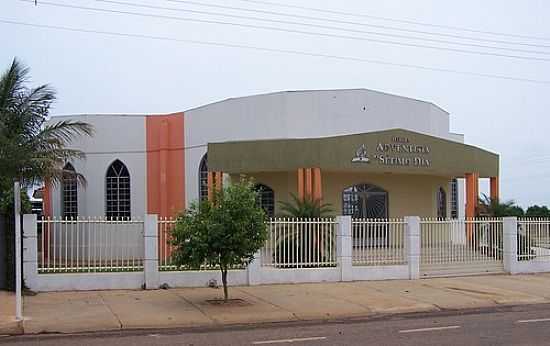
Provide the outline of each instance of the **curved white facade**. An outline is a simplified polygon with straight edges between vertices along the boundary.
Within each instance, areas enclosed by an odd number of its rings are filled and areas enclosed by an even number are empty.
[[[200,161],[206,152],[208,143],[247,140],[295,138],[313,138],[379,131],[399,128],[458,142],[463,142],[463,136],[449,132],[449,113],[429,102],[363,89],[344,90],[290,91],[235,98],[214,103],[171,115],[81,115],[54,117],[50,122],[70,119],[88,122],[95,127],[95,137],[82,139],[71,146],[86,152],[87,160],[73,163],[76,170],[85,176],[88,182],[87,187],[79,187],[78,198],[78,212],[84,216],[99,216],[105,213],[105,173],[109,164],[117,158],[125,163],[131,175],[131,216],[140,216],[149,212],[174,214],[173,198],[167,200],[151,198],[151,194],[184,194],[175,198],[181,199],[184,206],[198,198],[198,173]],[[63,215],[62,196],[59,187],[51,187],[49,194],[51,204],[49,213],[53,215]],[[163,156],[163,152],[181,152],[182,162],[173,167],[173,156]],[[183,190],[174,187],[178,181],[183,181]],[[172,117],[178,117],[181,122],[173,122]],[[151,141],[157,141],[158,147],[153,145]]]

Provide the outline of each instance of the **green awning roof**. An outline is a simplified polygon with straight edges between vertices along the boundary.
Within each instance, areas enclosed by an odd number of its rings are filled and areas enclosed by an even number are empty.
[[[221,171],[229,173],[240,173],[290,171],[306,167],[318,167],[324,170],[357,172],[361,171],[379,173],[424,174],[446,176],[460,176],[468,172],[478,172],[481,177],[499,176],[499,156],[494,153],[472,146],[436,137],[400,129],[375,132],[322,138],[239,141],[208,144],[208,166],[210,171]]]

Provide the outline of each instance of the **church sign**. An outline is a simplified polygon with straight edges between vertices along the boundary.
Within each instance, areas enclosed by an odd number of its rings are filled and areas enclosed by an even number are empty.
[[[372,155],[372,161],[368,153],[367,145],[363,144],[357,149],[355,154],[351,161],[354,163],[362,162],[360,163],[372,163],[389,166],[431,167],[431,162],[429,155],[432,149],[428,146],[415,144],[410,142],[409,138],[405,137],[392,137],[390,142],[378,142]]]

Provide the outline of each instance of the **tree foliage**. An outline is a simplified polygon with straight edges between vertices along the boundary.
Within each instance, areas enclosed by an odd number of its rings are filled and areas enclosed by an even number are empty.
[[[513,200],[503,201],[497,198],[492,198],[484,194],[483,194],[479,201],[479,207],[478,205],[477,215],[480,216],[502,217],[513,216],[520,217],[524,215],[523,209],[519,206],[517,206]]]
[[[175,247],[173,254],[173,259],[176,264],[198,268],[205,264],[219,267],[221,272],[224,291],[224,301],[228,300],[227,272],[233,267],[246,265],[254,258],[254,254],[264,245],[267,235],[265,220],[266,216],[264,211],[256,202],[257,194],[252,183],[244,180],[236,184],[232,184],[220,191],[214,192],[213,201],[205,201],[193,204],[179,216],[172,234],[172,243]]]
[[[51,107],[56,98],[54,90],[48,85],[42,85],[32,89],[27,86],[30,80],[29,69],[22,65],[18,60],[14,59],[11,65],[0,77],[0,191],[2,195],[8,192],[14,180],[20,181],[23,187],[28,187],[47,178],[54,183],[60,182],[63,174],[63,166],[66,161],[83,158],[84,154],[80,151],[67,148],[68,144],[79,136],[92,134],[93,130],[92,126],[86,123],[77,121],[61,121],[50,124],[45,124]],[[78,179],[84,183],[83,177],[79,175]]]
[[[291,193],[291,202],[283,201],[279,201],[280,208],[283,213],[283,216],[298,218],[313,218],[326,217],[334,211],[329,203],[323,204],[319,199],[307,198],[302,199]]]
[[[547,206],[543,206],[533,205],[526,209],[525,216],[530,217],[550,217],[550,210]]]

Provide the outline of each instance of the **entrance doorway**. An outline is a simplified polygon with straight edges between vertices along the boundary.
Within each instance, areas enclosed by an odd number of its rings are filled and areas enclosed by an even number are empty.
[[[343,215],[349,215],[355,218],[367,218],[371,219],[376,218],[388,218],[388,192],[379,187],[374,185],[364,183],[351,186],[344,189],[342,195],[342,211]]]

